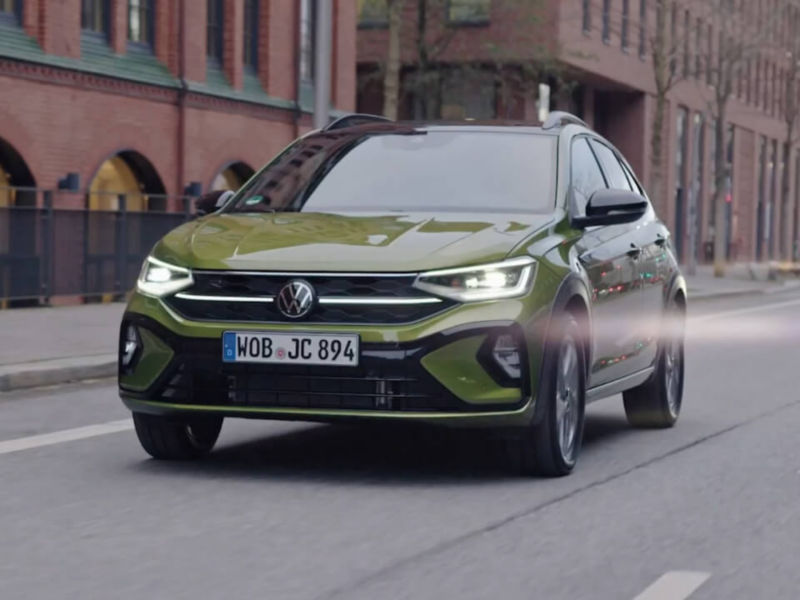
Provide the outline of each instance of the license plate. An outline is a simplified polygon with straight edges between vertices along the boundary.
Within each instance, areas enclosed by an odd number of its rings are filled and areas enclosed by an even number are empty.
[[[310,333],[294,334],[263,332],[224,332],[223,337],[223,362],[346,366],[357,366],[359,362],[359,339],[358,335],[322,334]]]

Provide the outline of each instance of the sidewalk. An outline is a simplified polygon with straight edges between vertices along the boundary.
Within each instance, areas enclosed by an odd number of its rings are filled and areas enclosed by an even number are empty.
[[[770,268],[768,264],[755,264],[739,263],[726,266],[725,278],[714,278],[712,265],[698,265],[694,276],[687,275],[689,269],[685,266],[681,267],[686,279],[690,301],[742,295],[765,293],[774,293],[795,287],[800,287],[800,278],[792,277],[775,280],[770,279]]]
[[[116,374],[116,354],[119,326],[124,308],[123,303],[53,308],[12,309],[0,311],[0,392],[31,387],[37,387],[81,380],[110,377]]]
[[[117,356],[118,330],[125,304],[116,303],[54,308],[39,308],[0,310],[0,393],[12,390],[58,384],[82,380],[115,377],[117,370]],[[690,302],[725,297],[776,292],[800,286],[800,278],[790,277],[782,281],[769,281],[767,264],[754,267],[742,264],[730,266],[722,279],[714,278],[712,268],[706,265],[698,266],[696,276],[686,276]]]

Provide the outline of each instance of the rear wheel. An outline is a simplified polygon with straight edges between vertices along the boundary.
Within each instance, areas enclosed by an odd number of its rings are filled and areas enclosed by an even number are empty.
[[[138,438],[143,449],[154,458],[165,460],[187,460],[201,458],[212,450],[219,436],[223,421],[223,417],[197,417],[179,418],[139,413],[133,413],[133,420]]]
[[[520,437],[508,441],[512,461],[525,474],[553,477],[568,475],[574,468],[581,448],[584,422],[586,373],[581,331],[573,315],[565,314],[556,324],[551,335],[543,371],[545,375],[538,399],[543,413],[537,423],[530,425]]]
[[[623,397],[627,419],[632,426],[644,428],[668,428],[673,426],[678,420],[682,404],[684,381],[684,341],[685,311],[679,304],[673,303],[667,311],[665,333],[659,343],[659,350],[654,374],[647,382],[633,389],[624,392]]]

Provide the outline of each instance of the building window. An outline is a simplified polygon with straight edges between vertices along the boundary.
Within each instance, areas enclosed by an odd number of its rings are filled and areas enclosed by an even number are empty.
[[[81,26],[84,31],[95,33],[107,37],[109,32],[110,16],[109,4],[108,0],[82,0],[81,11]]]
[[[677,68],[678,32],[677,26],[678,20],[677,4],[672,4],[671,8],[670,39],[669,48],[673,49],[671,50],[672,57],[670,60],[670,71],[672,75],[675,75]]]
[[[447,5],[447,20],[451,23],[488,23],[490,19],[490,12],[491,0],[448,0]]]
[[[591,0],[583,0],[582,5],[583,12],[582,13],[582,23],[583,31],[588,33],[591,29]]]
[[[773,220],[776,215],[777,166],[777,140],[772,140],[770,147],[770,160],[768,164],[768,169],[769,195],[767,201],[765,219],[765,241],[767,248],[767,256],[770,260],[774,258],[773,227]]]
[[[756,57],[756,71],[755,76],[754,97],[755,105],[756,107],[760,106],[760,95],[761,73],[761,61],[760,57]]]
[[[705,59],[706,77],[706,82],[708,86],[712,86],[714,81],[713,72],[714,57],[713,46],[712,24],[707,24],[707,54]]]
[[[224,14],[224,0],[207,0],[207,57],[210,62],[218,64],[222,64],[223,56]]]
[[[359,27],[387,27],[389,19],[388,10],[388,5],[386,0],[359,0],[358,9]]]
[[[0,22],[5,21],[10,21],[13,23],[17,24],[21,22],[22,12],[22,0],[0,0]]]
[[[700,237],[700,224],[702,223],[701,204],[700,200],[703,196],[704,148],[706,126],[702,115],[697,113],[693,116],[692,153],[692,182],[689,190],[688,219],[689,227],[688,231],[690,239],[694,234],[694,246],[689,245],[689,253],[696,258],[698,253]]]
[[[602,13],[602,40],[607,43],[610,41],[610,4],[611,0],[603,0]]]
[[[315,34],[316,12],[316,2],[313,0],[300,0],[300,80],[306,82],[313,82],[314,78],[315,58]]]
[[[621,33],[621,48],[626,51],[628,47],[629,14],[629,0],[623,0],[622,22]]]
[[[703,28],[702,21],[699,17],[696,22],[695,39],[695,78],[699,80],[702,75],[703,66],[702,57],[702,40]]]
[[[646,38],[647,34],[647,7],[646,0],[640,0],[639,31],[639,57],[644,58],[647,52],[647,42]]]
[[[763,253],[763,249],[765,234],[765,226],[764,228],[766,205],[765,191],[766,183],[765,176],[767,169],[767,140],[765,136],[761,136],[759,146],[759,160],[757,164],[757,183],[758,187],[756,221],[756,260],[761,260]]]
[[[686,79],[690,76],[691,62],[690,36],[691,20],[689,12],[687,9],[684,14],[683,48],[683,75]]]
[[[154,6],[155,0],[128,0],[128,40],[131,42],[151,47],[154,45]]]
[[[679,259],[683,260],[683,242],[686,232],[685,226],[686,222],[686,183],[687,177],[686,160],[689,138],[687,134],[688,124],[688,110],[683,107],[679,107],[677,116],[676,129],[675,179],[675,194],[674,201],[675,219],[674,224],[676,248]]]
[[[481,70],[471,73],[456,72],[446,74],[442,81],[441,100],[441,118],[447,120],[461,120],[465,119],[488,120],[496,118],[497,93],[496,88],[495,73]]]
[[[258,11],[259,0],[245,0],[244,13],[244,44],[243,59],[245,70],[251,73],[257,72],[258,65],[259,27],[259,9]]]

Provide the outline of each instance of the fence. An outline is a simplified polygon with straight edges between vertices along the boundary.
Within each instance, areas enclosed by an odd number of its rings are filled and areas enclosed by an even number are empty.
[[[14,305],[49,304],[52,298],[62,296],[78,296],[88,299],[122,295],[134,287],[142,263],[157,241],[172,229],[193,218],[191,199],[183,197],[148,196],[148,205],[165,208],[161,210],[132,211],[127,209],[127,195],[118,195],[116,201],[104,203],[115,206],[115,210],[88,210],[83,193],[82,207],[70,208],[69,204],[77,205],[81,202],[65,202],[66,206],[54,206],[54,196],[60,192],[15,188],[17,202],[8,206],[0,205],[0,308]],[[166,210],[169,205],[180,210],[171,212]],[[139,205],[143,196],[136,194]]]

